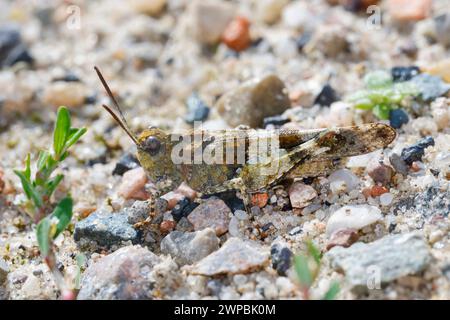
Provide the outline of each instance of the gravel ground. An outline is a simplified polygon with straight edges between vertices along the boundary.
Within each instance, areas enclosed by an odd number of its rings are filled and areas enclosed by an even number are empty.
[[[335,280],[341,285],[337,299],[450,299],[450,93],[450,0],[410,1],[405,10],[405,1],[382,0],[374,10],[382,13],[381,25],[369,25],[371,15],[362,10],[358,11],[350,3],[378,3],[374,1],[308,1],[264,0],[229,1],[139,0],[57,1],[1,1],[0,10],[0,299],[58,299],[59,295],[51,274],[40,256],[33,222],[19,206],[24,198],[20,182],[12,169],[22,168],[24,157],[52,144],[52,130],[58,105],[68,106],[74,127],[86,126],[89,132],[76,144],[60,169],[66,177],[55,193],[55,201],[69,191],[74,201],[73,224],[54,241],[60,269],[74,286],[81,275],[78,299],[305,299],[292,264],[292,256],[304,251],[309,239],[324,253],[320,272],[311,289],[311,298],[320,298]],[[254,197],[247,212],[235,191],[198,201],[195,191],[185,185],[163,196],[161,213],[146,230],[135,230],[132,224],[145,218],[150,209],[148,201],[153,185],[134,157],[134,144],[99,105],[110,103],[92,67],[99,66],[120,103],[134,133],[154,125],[169,132],[190,129],[194,120],[202,120],[204,129],[227,129],[242,125],[264,128],[309,129],[352,125],[380,121],[369,111],[355,109],[344,97],[364,87],[363,78],[366,72],[417,65],[420,73],[440,77],[422,92],[423,101],[406,101],[406,119],[391,115],[390,124],[397,128],[397,138],[386,149],[350,158],[345,166],[315,177],[281,184]],[[85,258],[80,273],[76,258],[82,254]]]

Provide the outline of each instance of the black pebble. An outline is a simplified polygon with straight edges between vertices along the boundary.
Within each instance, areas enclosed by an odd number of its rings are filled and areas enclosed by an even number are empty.
[[[87,165],[91,167],[95,165],[96,164],[106,164],[107,162],[107,158],[105,154],[99,156],[98,157],[93,159],[89,159],[87,162]]]
[[[402,109],[393,109],[395,110],[391,110],[389,114],[390,125],[395,128],[397,129],[401,127],[402,125],[407,123],[409,122],[409,118],[407,113]]]
[[[394,82],[398,82],[407,81],[411,79],[420,73],[420,69],[416,66],[410,66],[406,67],[401,66],[397,67],[393,67],[391,70],[391,74],[394,81]]]
[[[243,202],[242,199],[238,198],[235,191],[227,191],[225,192],[219,193],[212,195],[211,196],[216,196],[226,203],[225,204],[231,209],[232,213],[233,212],[237,210],[246,210]],[[207,198],[211,195],[206,195],[201,198]]]
[[[271,255],[272,265],[273,269],[275,269],[279,275],[284,276],[289,268],[291,264],[292,253],[290,249],[286,247],[281,247],[280,245],[276,244],[271,247]]]
[[[30,64],[34,61],[28,50],[26,46],[22,42],[20,30],[14,26],[8,25],[0,29],[0,67],[11,66],[18,62],[24,62]]]
[[[192,124],[196,121],[202,121],[206,120],[209,114],[210,108],[202,101],[198,95],[199,94],[194,93],[188,98],[186,103],[187,105],[188,111],[185,117],[185,121],[190,124]]]
[[[313,35],[309,32],[305,32],[296,39],[296,45],[298,50],[301,51],[302,51],[305,46],[310,40],[312,36]]]
[[[134,169],[140,166],[140,165],[137,159],[133,154],[129,153],[125,153],[118,161],[112,173],[114,175],[118,175],[122,176],[124,173],[132,169]]]
[[[53,82],[59,81],[70,82],[80,82],[80,78],[78,76],[71,72],[69,72],[62,77],[53,79]]]
[[[172,209],[171,213],[175,221],[177,222],[183,217],[187,217],[199,204],[195,202],[190,202],[188,198],[183,198],[182,200],[178,202],[176,206]]]
[[[403,149],[401,153],[401,158],[406,164],[410,165],[414,162],[416,161],[420,161],[424,155],[424,150],[429,146],[433,146],[435,143],[433,137],[429,136],[420,140],[415,144],[409,147]]]
[[[291,121],[287,118],[280,115],[278,115],[276,116],[268,117],[264,118],[263,123],[264,128],[265,128],[269,125],[273,125],[277,128],[281,126],[286,123],[290,122]]]
[[[339,100],[339,98],[335,90],[329,84],[325,84],[320,92],[315,99],[314,104],[318,104],[322,106],[329,106],[334,102]]]

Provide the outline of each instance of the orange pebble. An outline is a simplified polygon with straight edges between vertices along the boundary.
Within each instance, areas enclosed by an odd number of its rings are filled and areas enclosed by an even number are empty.
[[[160,228],[161,233],[166,234],[173,230],[175,228],[176,224],[176,222],[171,220],[166,220],[162,222],[161,221]]]
[[[376,185],[371,188],[371,195],[372,197],[376,197],[388,192],[390,191],[386,188],[387,187]]]
[[[257,206],[261,208],[265,206],[267,204],[269,197],[267,193],[256,193],[251,195],[251,201],[252,205]]]
[[[237,51],[242,51],[246,49],[249,45],[251,40],[249,31],[250,23],[245,17],[237,17],[230,22],[224,31],[222,35],[222,41],[231,49]]]

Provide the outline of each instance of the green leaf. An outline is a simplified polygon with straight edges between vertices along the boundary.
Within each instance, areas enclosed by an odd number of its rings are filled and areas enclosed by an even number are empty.
[[[388,120],[390,111],[392,109],[390,106],[383,104],[379,104],[374,107],[373,112],[379,119],[384,120]]]
[[[62,180],[64,177],[64,175],[60,174],[59,174],[47,181],[46,188],[46,195],[50,197],[53,193],[56,188]]]
[[[307,257],[306,257],[302,255],[298,255],[294,257],[294,264],[296,273],[300,283],[303,287],[309,288],[312,284],[313,281],[312,274],[309,268],[308,261]]]
[[[312,256],[317,264],[318,265],[320,265],[321,257],[321,253],[318,248],[314,245],[314,243],[310,241],[308,241],[307,244],[309,254]]]
[[[60,158],[59,157],[63,150],[65,146],[70,129],[70,115],[68,111],[65,107],[60,107],[57,114],[57,119],[55,124],[53,140],[53,150],[56,158]]]
[[[22,187],[26,195],[29,200],[33,201],[34,204],[36,208],[39,208],[43,206],[42,200],[41,197],[37,191],[36,191],[31,182],[27,177],[27,175],[26,170],[22,172],[23,171],[14,170],[14,173],[19,177],[21,181]]]
[[[61,200],[55,208],[51,215],[51,218],[56,217],[58,220],[58,224],[57,222],[55,233],[53,234],[53,238],[55,238],[63,231],[64,231],[69,224],[71,220],[72,216],[72,212],[73,202],[71,197],[66,197]]]
[[[81,128],[77,129],[73,128],[72,127],[71,132],[67,140],[65,148],[67,149],[77,142],[87,131],[87,129],[85,128]]]
[[[51,223],[48,217],[44,218],[44,220],[43,218],[37,226],[36,231],[38,243],[42,256],[47,256],[49,252],[51,243],[50,241],[50,237]]]
[[[333,282],[332,284],[325,294],[323,298],[323,300],[334,300],[338,293],[339,293],[340,289],[340,287],[338,282]]]
[[[30,181],[31,179],[31,168],[30,159],[30,155],[28,152],[25,162],[25,170],[23,172],[27,180]]]
[[[49,158],[51,157],[50,153],[47,151],[40,151],[39,154],[37,164],[37,170],[39,171],[43,171],[46,166],[47,166]]]

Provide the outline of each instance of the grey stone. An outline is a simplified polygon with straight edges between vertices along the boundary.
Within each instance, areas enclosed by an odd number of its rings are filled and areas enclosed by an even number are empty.
[[[406,164],[398,154],[394,153],[390,155],[389,160],[392,166],[394,167],[395,171],[405,176],[407,175],[409,170],[407,165]]]
[[[142,299],[151,299],[153,282],[151,272],[154,266],[160,262],[159,257],[143,247],[137,246],[126,246],[103,258],[88,267],[84,274],[82,279],[78,296],[79,300],[107,300]]]
[[[254,128],[259,127],[263,127],[264,118],[280,114],[287,110],[291,105],[285,86],[281,79],[274,75],[269,75],[262,79],[254,79],[244,83],[223,95],[216,104],[217,109],[227,123],[231,126],[236,127],[240,125],[247,125]]]
[[[197,207],[191,212],[187,218],[189,222],[193,225],[196,231],[204,229],[209,227],[213,228],[218,236],[219,236],[227,232],[230,219],[231,212],[230,208],[226,205],[224,201],[220,199],[215,197],[211,197]]]
[[[127,216],[127,220],[129,224],[134,224],[145,220],[149,215],[151,208],[150,204],[148,201],[144,201],[136,200],[131,207],[125,209],[124,211],[126,212]]]
[[[170,254],[172,257],[179,265],[192,264],[207,256],[218,249],[220,241],[212,228],[207,228],[201,231],[185,233],[178,231],[173,231],[161,241],[161,253]]]
[[[435,27],[436,35],[437,40],[445,46],[449,47],[450,45],[450,15],[449,13],[445,13],[440,15],[433,18],[434,23]]]
[[[440,77],[435,76],[427,74],[419,74],[410,80],[418,89],[423,100],[426,101],[431,101],[438,97],[443,95],[450,90],[450,84],[445,83]]]
[[[9,272],[9,268],[7,264],[4,260],[0,258],[0,285],[4,283],[7,278],[7,276]]]
[[[209,276],[215,276],[223,274],[231,275],[236,274],[245,274],[264,267],[268,263],[269,257],[269,251],[261,247],[254,243],[248,241],[244,241],[234,237],[227,240],[220,249],[207,256],[189,268],[188,270],[191,274]]]
[[[330,262],[332,268],[344,272],[347,280],[355,290],[365,290],[374,276],[374,272],[379,275],[381,284],[390,282],[405,276],[416,274],[426,269],[431,261],[432,257],[427,244],[423,237],[417,233],[404,234],[387,236],[383,238],[368,244],[362,243],[355,243],[350,248],[336,247],[332,248],[326,255]]]
[[[137,243],[139,239],[139,234],[128,221],[128,217],[126,213],[104,213],[99,211],[95,212],[85,219],[75,224],[74,237],[75,241],[87,240],[88,241],[95,241],[99,246],[108,247],[127,241],[131,241],[133,243]]]

